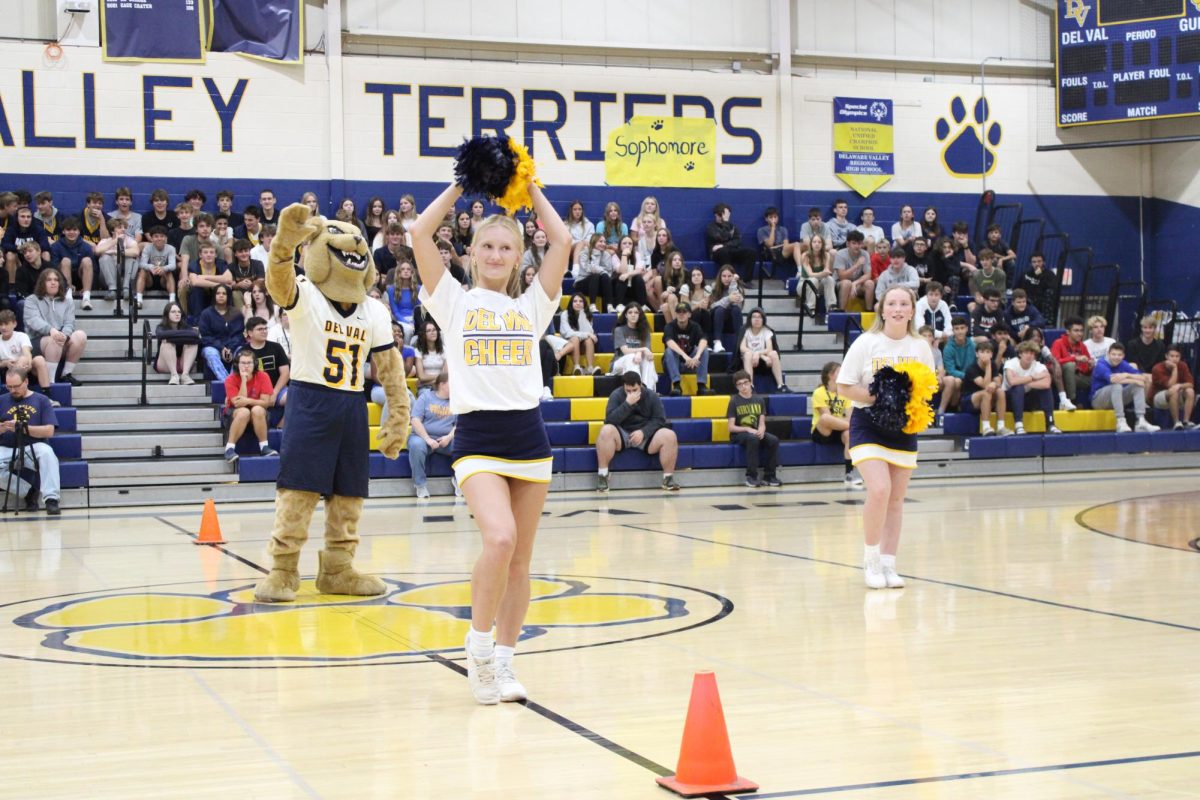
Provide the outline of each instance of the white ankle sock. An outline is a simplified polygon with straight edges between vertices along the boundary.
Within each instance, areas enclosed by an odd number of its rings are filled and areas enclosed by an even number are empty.
[[[602,477],[607,477],[610,471],[606,468],[600,468],[597,473]]]
[[[52,362],[47,360],[47,369],[49,377],[52,383],[55,379],[56,381],[58,366],[59,362]]]
[[[264,440],[258,442],[260,450],[266,449],[268,445],[268,441]]]
[[[71,373],[75,367],[77,362],[65,362],[61,373],[65,376]]]
[[[880,545],[864,545],[864,558],[871,558],[872,556],[879,557],[880,555]]]
[[[170,293],[168,299],[169,302],[176,302],[176,296],[174,293]]]
[[[478,631],[472,626],[469,631],[468,638],[468,645],[473,656],[479,659],[493,657],[495,650],[494,638],[491,631],[482,632]]]
[[[896,555],[892,554],[880,554],[881,562],[883,566],[892,568],[894,570],[896,566]]]
[[[501,645],[497,644],[494,648],[494,655],[497,662],[511,662],[515,654],[515,647]]]

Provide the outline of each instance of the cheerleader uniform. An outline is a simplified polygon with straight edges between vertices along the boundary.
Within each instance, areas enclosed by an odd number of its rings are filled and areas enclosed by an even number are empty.
[[[561,291],[550,299],[537,279],[518,299],[479,287],[470,290],[444,275],[431,295],[423,285],[420,292],[420,301],[444,332],[446,366],[451,378],[450,410],[458,419],[452,453],[455,476],[460,486],[474,475],[483,472],[534,482],[550,483],[552,463],[550,447],[540,411],[542,384],[538,342],[559,308]]]
[[[870,387],[876,369],[917,360],[933,370],[934,366],[932,352],[927,342],[922,338],[907,335],[899,340],[892,339],[882,332],[868,332],[859,336],[848,350],[838,376],[837,384]],[[869,460],[881,460],[900,468],[915,469],[917,465],[917,434],[880,431],[870,424],[865,414],[852,413],[850,418],[849,447],[852,463],[856,465]],[[866,407],[866,403],[853,401],[854,409]]]

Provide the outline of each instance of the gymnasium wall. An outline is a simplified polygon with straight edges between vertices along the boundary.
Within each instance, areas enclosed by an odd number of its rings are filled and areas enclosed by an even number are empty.
[[[322,56],[310,54],[301,68],[274,65],[213,53],[205,66],[104,64],[94,48],[67,48],[63,60],[47,64],[40,45],[0,42],[0,186],[52,189],[62,209],[78,210],[87,190],[129,184],[145,208],[150,190],[161,185],[178,198],[191,187],[235,189],[239,203],[251,201],[268,184],[286,201],[311,187],[331,204],[346,194],[361,203],[378,193],[392,206],[405,190],[427,201],[450,176],[449,150],[467,133],[501,129],[530,143],[555,200],[581,197],[593,219],[610,198],[632,212],[647,193],[656,194],[684,252],[697,257],[712,205],[721,200],[734,206],[734,220],[751,236],[764,206],[777,205],[794,233],[810,204],[826,208],[837,195],[849,198],[854,213],[868,201],[889,225],[902,202],[939,207],[944,221],[972,220],[984,177],[979,175],[980,150],[970,137],[992,133],[994,165],[985,183],[1006,201],[1016,200],[1058,229],[1094,246],[1102,260],[1121,262],[1128,278],[1141,276],[1142,155],[1135,149],[1039,154],[1032,149],[1036,89],[1016,82],[988,84],[986,120],[974,121],[979,87],[960,81],[917,82],[892,74],[873,78],[799,77],[693,70],[346,56],[341,60],[343,120],[331,122],[329,72]],[[601,151],[608,131],[631,114],[708,114],[717,121],[717,189],[707,190],[605,186]],[[891,98],[895,104],[896,177],[867,201],[860,200],[832,174],[831,101],[835,95]],[[950,132],[939,140],[939,119]],[[955,114],[960,99],[967,116]]]

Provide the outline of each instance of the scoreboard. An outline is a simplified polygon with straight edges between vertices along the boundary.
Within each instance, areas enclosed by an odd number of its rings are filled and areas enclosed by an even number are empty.
[[[1061,127],[1200,114],[1200,0],[1057,0],[1057,47],[1056,74],[1057,125]]]

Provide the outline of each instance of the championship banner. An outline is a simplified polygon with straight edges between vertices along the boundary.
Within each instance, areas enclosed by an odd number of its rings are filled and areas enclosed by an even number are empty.
[[[636,116],[609,133],[605,153],[605,171],[607,185],[660,187],[712,188],[716,185],[715,175],[716,155],[716,125],[714,120],[706,117],[670,117]]]
[[[870,99],[834,97],[834,164],[836,176],[860,195],[866,197],[887,183],[894,174],[893,105],[891,99]]]
[[[299,64],[303,62],[304,20],[304,0],[210,0],[211,26],[208,45],[212,52],[234,52],[268,61]]]
[[[102,56],[105,61],[137,61],[187,63],[205,63],[203,0],[100,0],[101,25],[103,44]]]

